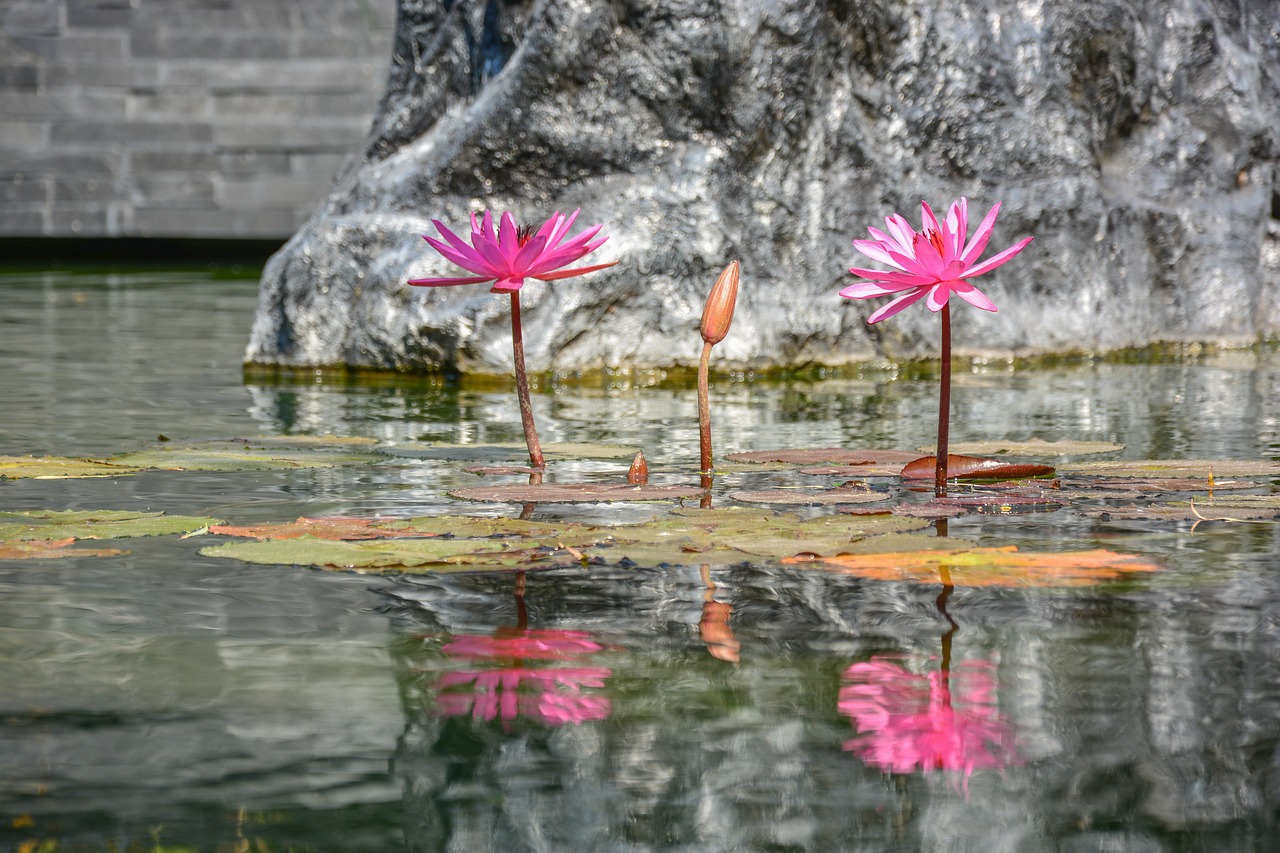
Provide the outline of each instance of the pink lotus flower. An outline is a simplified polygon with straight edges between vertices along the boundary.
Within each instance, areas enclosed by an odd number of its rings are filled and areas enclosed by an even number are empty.
[[[1010,726],[994,705],[994,667],[987,661],[965,661],[950,672],[933,671],[921,677],[880,657],[853,665],[843,675],[851,683],[840,689],[839,712],[851,717],[860,735],[844,743],[844,749],[855,753],[867,763],[893,773],[942,770],[963,772],[967,778],[975,769],[997,769],[1017,761]]]
[[[432,220],[443,240],[424,235],[424,239],[444,257],[476,275],[464,277],[438,277],[410,280],[408,284],[419,286],[452,286],[494,281],[491,291],[512,293],[520,290],[526,278],[551,281],[580,275],[612,266],[616,261],[568,270],[562,268],[592,252],[606,242],[607,237],[596,237],[603,226],[596,224],[571,239],[566,235],[580,212],[576,210],[567,217],[555,212],[535,233],[531,227],[517,227],[511,212],[501,214],[499,226],[495,233],[492,214],[487,210],[479,221],[472,213],[470,243],[457,236],[438,220]]]
[[[946,305],[953,293],[981,310],[996,312],[996,304],[968,281],[998,267],[1019,253],[1034,238],[1028,237],[980,263],[976,262],[989,241],[1001,204],[994,205],[966,244],[968,222],[967,199],[962,197],[953,202],[944,221],[939,221],[927,203],[922,203],[922,233],[916,233],[903,216],[894,214],[886,218],[887,233],[868,227],[872,240],[854,240],[853,245],[861,254],[892,267],[896,272],[853,267],[849,272],[871,280],[853,284],[840,291],[842,298],[863,299],[902,294],[870,315],[868,323],[873,324],[894,315],[923,298],[931,311],[938,312]]]

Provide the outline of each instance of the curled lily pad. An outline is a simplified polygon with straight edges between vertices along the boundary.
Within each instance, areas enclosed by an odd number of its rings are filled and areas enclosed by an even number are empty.
[[[102,460],[80,459],[57,456],[0,456],[0,479],[68,479],[123,476],[137,473],[141,468]]]
[[[962,586],[1078,586],[1114,580],[1130,574],[1155,572],[1159,567],[1137,556],[1100,549],[1068,552],[1023,552],[1012,546],[994,548],[976,548],[960,551],[923,550],[893,553],[847,554],[815,561],[799,559],[783,561],[816,563],[870,579],[917,582]]]
[[[104,539],[179,534],[190,534],[204,531],[208,526],[220,523],[216,518],[169,515],[159,512],[109,511],[68,511],[36,510],[19,512],[0,512],[0,541],[13,542],[18,541],[76,539]]]
[[[83,557],[90,556],[117,556],[128,552],[111,548],[69,548],[76,540],[73,536],[62,539],[22,541],[0,541],[0,560],[18,560]]]
[[[1001,455],[1021,457],[1046,457],[1091,455],[1115,452],[1123,450],[1125,445],[1102,441],[1077,441],[1071,440],[1049,441],[1034,438],[1020,441],[1003,440],[954,443],[950,445],[950,451],[961,455],[978,456]],[[936,450],[932,445],[920,448],[922,452],[931,453]]]
[[[990,480],[1006,480],[1048,476],[1053,474],[1055,470],[1053,466],[1034,464],[1012,464],[989,459],[952,454],[947,455],[947,476],[949,480],[971,480],[975,479]],[[935,477],[937,460],[935,456],[926,456],[910,462],[902,469],[901,476],[905,479],[931,479]]]
[[[644,501],[654,501],[695,498],[699,497],[706,491],[699,487],[617,483],[571,483],[565,484],[545,483],[541,484],[518,484],[466,487],[449,491],[450,496],[466,500],[489,502],[546,503]]]

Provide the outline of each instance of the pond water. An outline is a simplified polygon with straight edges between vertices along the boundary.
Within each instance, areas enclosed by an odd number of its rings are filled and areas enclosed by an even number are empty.
[[[1275,525],[1111,519],[1074,508],[1023,514],[972,514],[949,520],[945,532],[985,546],[1048,550],[1107,548],[1149,560],[1158,570],[1098,586],[972,587],[884,580],[760,559],[644,570],[619,564],[535,571],[384,576],[243,563],[199,554],[218,537],[118,539],[123,555],[0,562],[0,850],[11,851],[655,851],[762,850],[1204,851],[1280,849],[1280,582]],[[480,445],[521,439],[514,394],[413,379],[367,383],[244,384],[240,361],[256,302],[256,282],[184,271],[135,274],[16,273],[0,276],[0,455],[108,456],[158,441],[280,435],[360,436],[391,444],[427,439]],[[1123,443],[1113,458],[1280,459],[1280,363],[1270,354],[1231,354],[1174,364],[1095,364],[1026,373],[993,366],[956,377],[952,440],[1065,438]],[[105,509],[213,516],[240,525],[322,516],[520,515],[522,506],[455,501],[446,490],[483,481],[456,461],[389,457],[385,463],[282,471],[226,472],[156,471],[102,479],[0,479],[0,511]],[[855,379],[791,382],[716,381],[712,387],[717,455],[752,449],[822,447],[918,448],[931,442],[937,397],[933,383],[896,380],[886,372]],[[659,482],[688,482],[698,456],[694,390],[619,385],[559,388],[534,396],[542,439],[643,446]],[[671,512],[662,504],[538,505],[531,517],[628,524]],[[619,479],[629,459],[556,462],[552,479]],[[795,472],[717,478],[716,502],[748,483],[795,485]]]

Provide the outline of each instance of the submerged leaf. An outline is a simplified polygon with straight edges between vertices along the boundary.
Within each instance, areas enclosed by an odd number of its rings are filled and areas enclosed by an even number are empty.
[[[73,539],[101,539],[193,533],[221,522],[216,518],[169,515],[159,512],[110,511],[67,511],[36,510],[19,512],[0,512],[0,541],[60,540],[69,537]]]

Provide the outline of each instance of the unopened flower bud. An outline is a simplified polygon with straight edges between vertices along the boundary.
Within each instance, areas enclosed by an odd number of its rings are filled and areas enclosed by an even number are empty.
[[[740,273],[740,263],[735,259],[729,263],[719,275],[712,288],[701,319],[701,336],[706,343],[714,345],[722,341],[729,331],[735,307]]]
[[[649,471],[647,462],[642,451],[639,451],[635,457],[627,473],[627,482],[634,485],[639,484],[647,484],[649,479]]]

